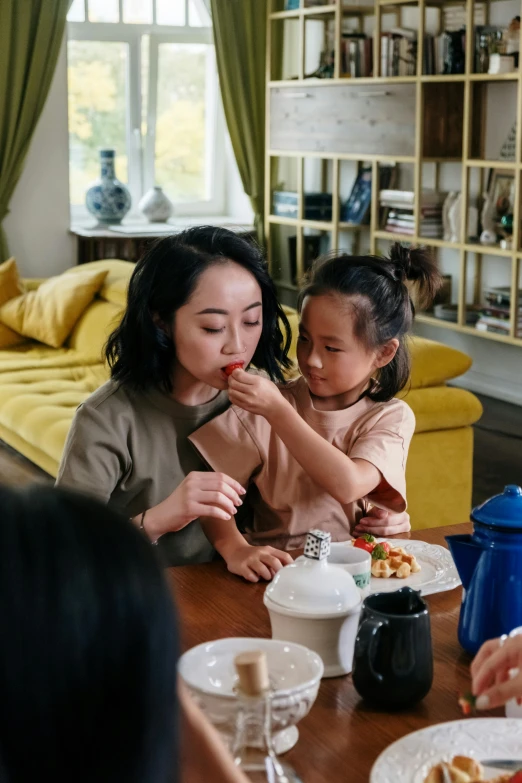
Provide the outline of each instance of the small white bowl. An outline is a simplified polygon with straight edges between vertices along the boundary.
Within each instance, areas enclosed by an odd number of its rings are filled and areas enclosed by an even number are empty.
[[[179,660],[178,671],[198,704],[211,722],[220,732],[229,747],[234,737],[238,704],[234,688],[238,680],[234,667],[234,658],[241,652],[252,650],[262,650],[266,653],[271,684],[275,693],[272,706],[272,730],[276,753],[284,753],[296,744],[298,737],[297,723],[308,713],[316,698],[324,667],[320,656],[301,645],[272,639],[250,638],[227,638],[199,645],[186,652]]]

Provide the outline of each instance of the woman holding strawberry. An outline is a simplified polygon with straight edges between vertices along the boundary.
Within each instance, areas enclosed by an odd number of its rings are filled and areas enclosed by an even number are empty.
[[[65,447],[57,483],[96,496],[134,521],[160,547],[169,565],[209,561],[215,553],[199,525],[199,516],[231,521],[242,505],[245,492],[239,483],[224,473],[209,472],[187,439],[194,430],[229,407],[227,368],[247,368],[251,362],[273,380],[283,381],[283,369],[289,365],[290,326],[280,305],[260,249],[233,232],[215,227],[195,227],[154,243],[137,264],[130,281],[126,311],[122,321],[109,338],[106,355],[112,378],[78,407]],[[279,559],[266,552],[275,569],[292,558],[282,552]]]

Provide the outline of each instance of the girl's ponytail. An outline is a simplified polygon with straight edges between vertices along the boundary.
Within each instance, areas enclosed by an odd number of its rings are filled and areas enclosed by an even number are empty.
[[[428,249],[419,247],[405,247],[398,243],[394,243],[391,248],[389,256],[390,262],[395,265],[398,280],[403,282],[407,280],[416,283],[419,304],[424,307],[429,306],[442,283],[442,279],[433,255]]]

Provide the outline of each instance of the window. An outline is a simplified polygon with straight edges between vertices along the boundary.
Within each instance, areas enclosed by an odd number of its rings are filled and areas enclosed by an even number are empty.
[[[99,148],[116,149],[116,174],[130,189],[135,213],[142,194],[154,185],[161,185],[174,204],[177,215],[223,214],[225,205],[224,157],[225,129],[219,91],[210,17],[205,0],[74,0],[68,15],[69,166],[72,217],[77,219],[86,214],[84,203],[86,189],[99,175]]]

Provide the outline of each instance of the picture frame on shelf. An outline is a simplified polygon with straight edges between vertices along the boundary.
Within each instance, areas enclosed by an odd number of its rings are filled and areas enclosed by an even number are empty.
[[[341,221],[359,226],[366,219],[370,208],[372,188],[372,172],[371,168],[362,168],[359,172],[352,188],[349,198],[342,204],[341,211]]]
[[[515,172],[511,169],[491,169],[488,184],[488,194],[494,209],[495,218],[499,220],[505,215],[512,214],[514,207],[515,179]]]

